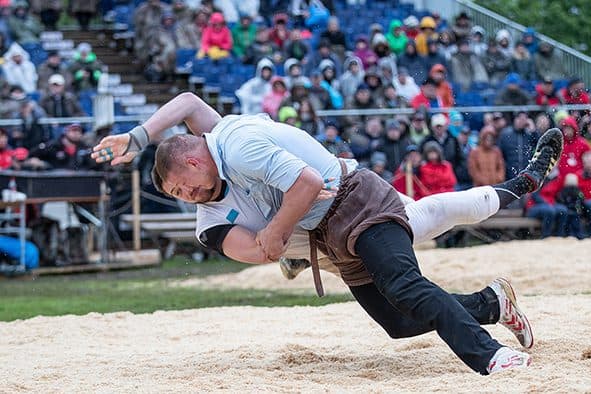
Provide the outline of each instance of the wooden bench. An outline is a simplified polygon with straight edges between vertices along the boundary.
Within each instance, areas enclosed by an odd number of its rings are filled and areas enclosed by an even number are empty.
[[[195,236],[196,218],[195,213],[155,213],[153,214],[141,214],[139,218],[140,220],[140,227],[143,234],[151,239],[158,245],[163,238],[168,241],[164,254],[164,258],[169,258],[173,255],[178,243],[192,243],[202,249]],[[135,217],[131,214],[125,214],[121,216],[121,222],[131,226]]]
[[[488,243],[492,243],[501,240],[514,240],[519,238],[517,232],[521,230],[527,230],[533,234],[537,232],[541,226],[540,220],[533,218],[523,217],[523,211],[520,209],[503,209],[491,217],[479,223],[468,225],[463,225],[457,226],[449,232],[456,233],[459,231],[464,231],[482,241]],[[500,239],[496,239],[490,236],[489,232],[495,230],[499,231]]]

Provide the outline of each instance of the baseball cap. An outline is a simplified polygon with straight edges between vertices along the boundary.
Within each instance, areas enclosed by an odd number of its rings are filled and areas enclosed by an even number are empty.
[[[493,120],[496,120],[504,118],[503,114],[500,112],[494,112],[493,115]]]
[[[400,127],[401,126],[399,121],[395,119],[388,119],[386,122],[386,129],[399,129]]]
[[[434,127],[439,126],[443,126],[448,124],[448,121],[445,115],[444,115],[440,113],[433,115],[433,116],[431,120],[431,126]]]
[[[59,74],[52,74],[47,82],[51,85],[53,85],[53,84],[62,86],[65,84],[65,80],[63,76]]]

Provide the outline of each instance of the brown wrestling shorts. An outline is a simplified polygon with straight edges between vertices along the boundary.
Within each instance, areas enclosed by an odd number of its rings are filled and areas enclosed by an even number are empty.
[[[362,169],[343,176],[335,199],[329,210],[313,233],[311,239],[313,238],[317,247],[330,258],[339,270],[345,283],[350,286],[361,286],[372,282],[370,275],[365,268],[360,258],[355,252],[355,244],[360,234],[373,225],[385,222],[394,221],[402,225],[412,238],[412,231],[406,215],[404,205],[394,188],[372,171],[366,169]],[[310,245],[314,252],[314,245]]]

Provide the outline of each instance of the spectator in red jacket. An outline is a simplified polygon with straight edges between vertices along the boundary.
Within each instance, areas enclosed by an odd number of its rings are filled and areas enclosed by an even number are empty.
[[[417,145],[409,145],[406,149],[406,153],[405,157],[395,173],[392,181],[392,185],[397,191],[417,200],[429,194],[427,189],[421,182],[418,177],[418,173],[422,162],[422,158]],[[407,175],[412,178],[409,180],[412,190],[407,188]]]
[[[287,28],[288,15],[284,13],[278,13],[273,17],[273,21],[274,25],[271,30],[269,36],[270,40],[281,49],[283,49],[284,43],[289,40],[290,34]]]
[[[536,105],[545,106],[559,106],[562,102],[561,96],[558,93],[554,86],[552,79],[546,77],[542,82],[537,85],[535,89],[536,93],[535,101]]]
[[[419,172],[419,179],[426,188],[429,195],[446,192],[453,192],[457,182],[453,169],[451,164],[443,159],[443,153],[440,145],[436,141],[431,141],[426,143],[423,149],[424,159],[427,161],[421,165]]]
[[[569,81],[567,86],[560,91],[560,95],[562,99],[565,104],[590,104],[591,102],[589,96],[586,92],[584,82],[579,78],[574,78]]]
[[[591,150],[591,149],[587,141],[582,136],[578,135],[579,131],[578,125],[575,119],[570,116],[568,116],[560,122],[560,127],[564,135],[564,147],[563,152],[558,164],[561,176],[571,173],[576,173],[583,168],[582,155]]]
[[[0,128],[0,170],[9,169],[14,168],[16,163],[20,161],[25,160],[28,154],[28,150],[24,148],[17,148],[13,150],[8,144],[8,132],[4,129]]]
[[[556,197],[562,188],[564,181],[563,177],[559,176],[559,173],[555,167],[547,178],[542,189],[530,195],[526,205],[526,217],[541,219],[541,227],[542,239],[553,235],[557,235],[560,230],[565,227],[567,216],[567,211],[566,207],[560,204],[556,204]]]
[[[444,108],[443,100],[437,93],[437,83],[433,79],[429,77],[423,83],[421,87],[421,92],[414,97],[411,102],[411,105],[413,109],[417,110],[421,108],[427,109],[436,108]]]
[[[209,20],[209,25],[204,29],[202,37],[201,46],[198,57],[203,57],[206,55],[212,58],[217,59],[229,56],[233,45],[232,37],[230,29],[226,26],[223,14],[215,11],[211,16]]]

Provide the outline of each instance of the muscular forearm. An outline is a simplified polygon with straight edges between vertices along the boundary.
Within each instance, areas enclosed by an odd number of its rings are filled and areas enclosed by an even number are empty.
[[[262,264],[270,262],[267,258],[261,246],[256,243],[255,234],[245,228],[235,225],[225,237],[222,245],[223,251],[226,256],[238,261],[245,263],[256,264]]]
[[[150,141],[159,141],[161,134],[166,130],[184,121],[193,134],[200,135],[206,132],[210,132],[221,119],[220,115],[202,100],[192,93],[182,93],[163,106],[143,124],[150,137]]]
[[[311,208],[323,186],[323,181],[318,172],[310,167],[305,167],[296,181],[284,195],[280,209],[271,221],[268,226],[282,235],[284,241],[287,241],[294,227],[298,222]]]

